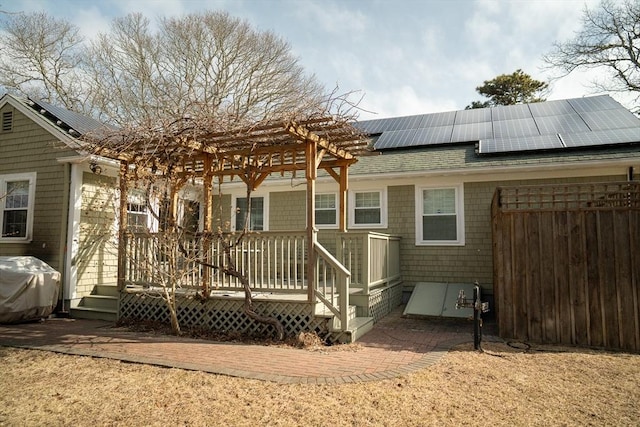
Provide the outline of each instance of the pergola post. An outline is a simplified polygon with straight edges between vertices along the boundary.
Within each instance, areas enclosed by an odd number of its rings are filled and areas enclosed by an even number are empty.
[[[339,212],[340,216],[339,221],[339,228],[342,233],[347,232],[347,201],[348,179],[348,166],[340,166],[339,192],[340,202]]]
[[[211,261],[212,223],[212,162],[211,156],[205,155],[203,165],[204,169],[203,178],[203,240],[202,238],[204,264],[211,265]],[[210,291],[210,283],[211,271],[209,267],[204,267],[202,277],[202,291],[205,298],[209,297]]]
[[[315,187],[317,175],[317,165],[316,161],[317,153],[317,147],[315,142],[307,139],[305,148],[306,166],[307,201],[306,202],[307,207],[306,211],[307,215],[307,277],[308,299],[311,303],[315,301],[315,265],[316,267],[315,250],[316,235],[315,226]]]
[[[127,221],[128,185],[128,163],[124,161],[120,161],[119,178],[119,193],[120,191],[119,207],[118,247],[117,284],[118,291],[122,291],[125,289],[126,267],[126,239]]]

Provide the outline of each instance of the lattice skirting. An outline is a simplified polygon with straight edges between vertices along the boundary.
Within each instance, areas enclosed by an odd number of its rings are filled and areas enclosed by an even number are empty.
[[[402,283],[398,283],[382,289],[375,290],[369,295],[368,316],[374,318],[374,322],[377,322],[388,314],[396,307],[402,303]]]
[[[178,320],[182,327],[202,327],[217,331],[234,332],[261,335],[265,335],[274,332],[272,326],[259,323],[249,318],[243,311],[244,300],[224,299],[209,299],[205,301],[200,301],[188,296],[177,296]],[[317,332],[321,337],[328,333],[327,319],[313,317],[313,305],[306,303],[262,301],[254,301],[254,308],[258,314],[275,316],[283,325],[286,335],[294,336],[301,332]],[[164,300],[158,296],[139,293],[132,294],[122,293],[120,297],[119,312],[119,319],[134,319],[170,323],[170,316],[168,308]]]

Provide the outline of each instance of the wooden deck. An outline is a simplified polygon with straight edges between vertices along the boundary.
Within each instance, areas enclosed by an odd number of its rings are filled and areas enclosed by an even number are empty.
[[[247,275],[252,289],[252,296],[255,301],[315,305],[322,305],[321,309],[314,308],[313,313],[329,314],[335,317],[343,330],[347,329],[353,311],[350,296],[355,293],[360,296],[357,303],[363,305],[356,311],[368,317],[371,311],[370,294],[379,300],[381,291],[400,282],[399,237],[370,232],[336,233],[332,238],[332,253],[316,241],[313,246],[315,263],[312,291],[309,290],[307,240],[306,230],[286,232],[262,232],[248,233],[239,245],[232,248],[231,255],[235,266]],[[199,261],[205,251],[201,241],[196,239],[183,243],[186,253],[168,255],[171,246],[164,242],[165,236],[159,233],[138,233],[125,236],[126,257],[124,288],[120,291],[129,294],[156,294],[164,288],[175,286],[177,295],[187,296],[206,288],[210,291],[209,300],[244,300],[244,290],[239,280],[224,274],[220,269],[206,270]],[[214,241],[209,249],[213,265],[224,264],[223,248],[220,241]]]

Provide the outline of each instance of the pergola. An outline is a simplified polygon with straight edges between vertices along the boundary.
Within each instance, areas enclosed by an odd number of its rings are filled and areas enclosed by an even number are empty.
[[[239,177],[252,191],[262,184],[270,174],[304,173],[306,181],[306,213],[308,254],[307,279],[310,285],[314,277],[315,211],[315,189],[318,170],[324,170],[339,183],[339,228],[346,232],[346,206],[348,182],[348,167],[357,161],[357,155],[368,150],[368,140],[349,121],[327,116],[295,120],[283,119],[230,129],[221,129],[222,125],[190,119],[175,120],[168,125],[122,132],[100,139],[95,153],[120,161],[119,241],[123,243],[127,228],[127,197],[131,180],[137,169],[160,173],[174,182],[170,196],[170,208],[175,218],[179,185],[195,179],[203,184],[203,224],[204,247],[208,249],[212,233],[212,189],[214,178],[221,182]],[[125,247],[120,243],[118,255],[118,289],[124,289]],[[203,291],[208,292],[209,272],[202,277]],[[314,297],[314,286],[309,285],[308,292],[310,302]],[[211,255],[207,249],[204,262],[209,263]]]

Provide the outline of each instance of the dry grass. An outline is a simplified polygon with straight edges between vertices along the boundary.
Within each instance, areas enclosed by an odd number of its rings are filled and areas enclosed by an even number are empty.
[[[132,426],[175,425],[319,426],[332,425],[376,426],[427,425],[604,425],[619,426],[640,424],[640,414],[637,403],[640,399],[640,355],[554,348],[525,352],[497,343],[485,343],[486,353],[473,352],[469,345],[456,348],[434,365],[413,374],[393,380],[339,385],[286,385],[106,360],[0,347],[2,388],[0,400],[0,425],[78,425],[123,425]]]

